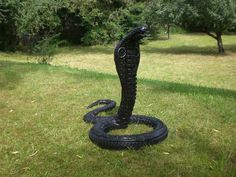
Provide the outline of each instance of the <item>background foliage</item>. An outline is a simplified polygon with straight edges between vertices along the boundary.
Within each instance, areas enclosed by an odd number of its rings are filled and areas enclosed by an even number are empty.
[[[209,32],[224,31],[236,31],[235,15],[236,11],[235,0],[225,0],[221,1],[217,0],[202,1],[199,3],[195,0],[178,0],[176,1],[170,0],[82,0],[71,1],[65,0],[21,0],[0,0],[0,50],[31,50],[40,41],[60,33],[60,39],[65,40],[73,44],[77,44],[90,45],[112,43],[118,40],[130,29],[139,25],[146,24],[150,29],[152,37],[156,37],[159,31],[166,31],[169,37],[171,27],[179,26],[190,31],[203,31],[203,28]]]

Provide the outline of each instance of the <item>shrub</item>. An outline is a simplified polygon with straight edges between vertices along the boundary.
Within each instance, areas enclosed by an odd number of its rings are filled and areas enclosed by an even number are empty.
[[[58,34],[48,37],[45,38],[37,43],[33,48],[33,55],[34,55],[36,59],[39,64],[49,64],[52,60],[54,55],[56,54],[58,47],[65,43],[65,41],[61,41],[59,38],[60,34]]]

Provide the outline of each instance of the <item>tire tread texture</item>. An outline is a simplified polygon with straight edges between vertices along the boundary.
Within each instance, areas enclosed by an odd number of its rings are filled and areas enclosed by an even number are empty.
[[[167,128],[163,123],[163,122],[158,119],[150,117],[136,115],[138,116],[131,116],[131,123],[145,124],[149,126],[153,127],[153,131],[141,134],[129,135],[112,135],[108,134],[109,131],[113,129],[121,129],[120,125],[113,121],[101,122],[96,123],[92,128],[89,133],[89,137],[93,143],[97,145],[102,148],[109,149],[121,150],[126,149],[138,149],[144,146],[149,145],[157,144],[163,140],[168,136],[168,132]]]
[[[95,102],[88,106],[88,109],[98,105],[104,105],[101,107],[99,107],[87,113],[84,117],[85,122],[94,124],[89,133],[89,137],[93,143],[97,144],[98,146],[102,148],[119,150],[122,149],[138,149],[146,145],[150,145],[158,143],[165,139],[168,135],[168,131],[166,126],[161,120],[151,117],[139,115],[132,115],[133,108],[135,104],[137,84],[137,72],[140,60],[140,53],[139,42],[144,36],[147,30],[145,27],[136,28],[127,34],[117,45],[114,52],[114,59],[121,86],[121,100],[119,108],[117,114],[113,116],[99,116],[99,113],[106,111],[112,110],[116,105],[114,101],[107,99],[99,100]],[[141,134],[129,135],[112,135],[108,134],[110,130],[117,129],[122,129],[127,128],[129,123],[142,124],[147,124],[145,125],[150,126],[154,129],[149,132]]]

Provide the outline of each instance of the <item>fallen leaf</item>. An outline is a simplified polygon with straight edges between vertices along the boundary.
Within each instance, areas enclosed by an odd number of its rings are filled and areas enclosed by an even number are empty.
[[[31,157],[35,156],[38,152],[38,151],[37,151],[32,154],[28,156]]]
[[[27,167],[24,167],[21,169],[25,170],[29,170],[31,168]]]
[[[78,155],[75,155],[80,159],[82,159],[82,156]]]
[[[150,104],[145,107],[149,107],[153,105],[154,104]]]
[[[218,133],[219,131],[220,133],[220,131],[216,129],[211,129],[214,131]]]
[[[10,153],[14,154],[18,154],[20,152],[18,151],[14,151]]]
[[[171,154],[168,152],[163,152],[163,154],[167,155]]]

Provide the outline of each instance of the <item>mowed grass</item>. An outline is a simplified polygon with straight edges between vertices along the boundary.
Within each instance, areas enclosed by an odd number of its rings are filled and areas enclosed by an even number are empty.
[[[226,55],[216,55],[215,43],[205,36],[193,35],[174,35],[170,41],[154,41],[142,46],[142,55],[139,73],[138,92],[134,113],[159,117],[168,125],[169,135],[165,141],[158,145],[147,147],[140,150],[115,151],[103,150],[92,144],[88,137],[88,132],[92,125],[83,122],[83,115],[87,113],[86,106],[97,99],[106,98],[120,102],[120,87],[118,78],[115,72],[112,53],[112,46],[103,47],[99,46],[94,47],[64,48],[56,56],[52,64],[57,65],[65,65],[76,68],[72,69],[64,66],[42,65],[31,63],[25,63],[27,55],[1,53],[0,58],[0,157],[0,176],[76,176],[80,177],[95,176],[101,177],[106,176],[135,176],[140,177],[149,176],[153,177],[162,176],[220,176],[229,177],[236,176],[236,65],[235,36],[224,36],[227,51]],[[112,133],[123,133],[127,134],[144,132],[150,128],[143,126],[132,125],[126,130],[120,130]],[[111,115],[116,113],[117,109],[102,115]]]
[[[139,78],[159,80],[182,83],[189,83],[195,85],[208,86],[220,88],[232,89],[236,89],[236,35],[231,35],[223,36],[224,45],[226,51],[226,55],[218,55],[217,50],[216,40],[206,35],[201,35],[197,34],[195,35],[173,35],[170,40],[164,40],[164,39],[156,41],[146,42],[146,44],[141,46],[141,61],[139,69]],[[113,59],[114,46],[111,45],[107,46],[63,48],[58,54],[53,61],[53,64],[58,65],[63,65],[100,72],[112,74],[116,75],[116,72]]]

